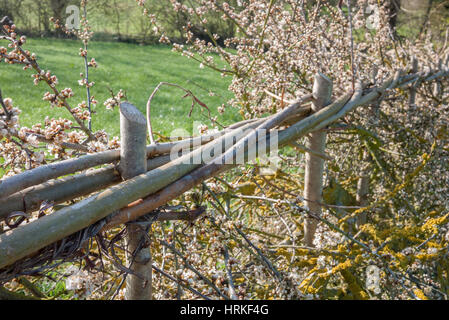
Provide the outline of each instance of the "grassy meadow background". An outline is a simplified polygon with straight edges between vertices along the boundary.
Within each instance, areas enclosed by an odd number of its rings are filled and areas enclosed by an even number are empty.
[[[109,87],[116,93],[120,89],[125,90],[129,101],[137,106],[143,113],[149,96],[160,81],[176,83],[190,90],[209,107],[213,115],[218,115],[217,107],[227,102],[232,95],[227,89],[231,79],[222,77],[213,70],[199,68],[199,63],[171,51],[170,47],[157,44],[159,37],[153,30],[153,26],[148,18],[142,15],[142,8],[137,5],[135,0],[97,0],[88,2],[88,18],[94,35],[89,47],[89,59],[94,57],[100,66],[96,69],[90,69],[89,80],[95,82],[92,92],[98,102],[93,115],[93,130],[105,129],[110,135],[119,135],[119,117],[118,110],[110,111],[105,109],[103,102],[110,97]],[[78,85],[79,74],[84,71],[84,63],[78,52],[82,45],[81,41],[54,38],[54,31],[48,21],[51,16],[67,17],[63,5],[58,12],[47,0],[24,0],[20,2],[9,0],[3,0],[0,12],[13,16],[18,27],[29,36],[25,48],[37,54],[41,68],[51,71],[59,77],[59,90],[70,86],[76,94],[69,102],[73,108],[86,99],[86,90]],[[71,117],[65,109],[52,109],[49,103],[42,100],[43,94],[50,89],[43,83],[33,87],[31,76],[32,70],[23,71],[20,66],[0,63],[0,86],[4,97],[11,97],[16,105],[22,109],[21,124],[26,126],[43,121],[46,115],[53,117]],[[152,123],[155,131],[167,135],[174,129],[182,128],[192,132],[193,121],[200,121],[206,124],[210,123],[200,111],[200,106],[196,106],[191,118],[187,117],[191,103],[190,98],[182,99],[183,93],[179,88],[163,87],[155,96],[152,105]],[[444,35],[445,27],[449,22],[449,11],[436,4],[433,10],[426,10],[424,5],[429,1],[410,0],[410,5],[417,7],[407,12],[400,10],[395,21],[398,35],[412,40],[418,36],[424,24],[432,21],[432,33]],[[146,4],[157,17],[169,37],[184,42],[182,27],[188,17],[177,14],[164,1],[147,0]],[[226,39],[236,35],[236,28],[228,21],[221,19],[220,15],[208,17],[208,29]],[[240,120],[240,116],[235,109],[228,108],[225,114],[218,117],[219,123],[228,124]],[[59,0],[55,2],[76,5],[80,5],[78,0]],[[0,41],[0,46],[7,46],[6,41]],[[209,90],[216,94],[211,96]]]
[[[217,107],[228,101],[231,95],[227,90],[231,78],[223,78],[216,72],[205,68],[200,70],[199,63],[171,51],[170,46],[158,45],[143,45],[115,42],[91,41],[89,47],[88,57],[97,59],[98,67],[89,69],[89,80],[96,82],[91,91],[98,103],[94,110],[92,125],[94,130],[103,129],[112,136],[119,136],[119,109],[107,110],[102,102],[111,97],[109,87],[116,93],[121,89],[125,90],[128,100],[139,108],[145,114],[147,99],[159,82],[172,82],[190,90],[210,108],[212,115],[217,116],[220,123],[227,124],[240,120],[240,116],[235,109],[228,108],[224,115],[218,115]],[[50,89],[44,82],[35,87],[31,76],[34,72],[30,70],[23,71],[21,66],[0,63],[0,85],[4,98],[9,97],[13,99],[14,105],[21,109],[20,124],[27,126],[44,121],[46,116],[57,118],[63,117],[72,118],[65,108],[52,108],[48,102],[42,100],[43,94]],[[74,108],[81,102],[86,100],[86,89],[78,85],[80,73],[84,73],[84,61],[78,53],[82,43],[76,40],[31,38],[27,42],[25,48],[37,54],[40,67],[45,70],[49,70],[58,77],[60,90],[70,86],[76,95],[68,101]],[[184,92],[176,88],[163,86],[158,92],[152,102],[152,123],[154,131],[167,135],[171,133],[173,129],[182,128],[192,133],[194,121],[210,124],[205,110],[196,104],[192,117],[188,118],[191,102],[190,98],[182,98]],[[0,46],[7,44],[0,42]]]

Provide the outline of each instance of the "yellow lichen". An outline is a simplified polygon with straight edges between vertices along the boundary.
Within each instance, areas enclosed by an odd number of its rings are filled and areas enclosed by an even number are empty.
[[[427,296],[421,291],[423,290],[418,289],[414,289],[413,291],[414,293],[419,299],[424,300],[429,300]]]
[[[435,234],[439,231],[438,230],[437,226],[447,223],[449,215],[449,213],[441,217],[435,218],[431,218],[421,227],[424,232],[429,232],[433,234]]]

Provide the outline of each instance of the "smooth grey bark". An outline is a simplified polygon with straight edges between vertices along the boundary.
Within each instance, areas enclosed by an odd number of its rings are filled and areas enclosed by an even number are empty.
[[[311,153],[306,153],[305,158],[306,167],[305,172],[304,192],[305,204],[311,212],[317,215],[321,215],[321,209],[323,182],[323,176],[324,160]],[[314,77],[312,111],[316,112],[320,110],[331,102],[332,90],[332,81],[326,76],[318,72]],[[307,147],[317,153],[325,153],[326,133],[323,131],[317,131],[310,134],[307,139]],[[304,241],[307,246],[313,247],[313,242],[317,225],[317,220],[309,217],[305,219],[304,228]]]
[[[120,120],[121,142],[120,159],[119,170],[123,180],[127,180],[145,172],[147,168],[146,151],[146,123],[144,115],[134,106],[124,101],[120,106]],[[126,245],[127,249],[126,258],[128,267],[134,274],[128,274],[126,280],[125,300],[150,300],[152,293],[152,264],[151,253],[147,239],[146,230],[135,224],[131,224],[126,227]]]
[[[52,202],[56,204],[99,191],[120,181],[119,175],[115,165],[111,165],[100,169],[92,169],[87,172],[80,173],[73,176],[56,179],[49,178],[49,180],[41,184],[34,185],[6,197],[0,197],[0,220],[7,218],[8,214],[15,211],[30,212],[37,210],[43,201]],[[170,155],[162,155],[169,152],[174,148],[182,149],[189,148],[195,149],[225,134],[260,120],[256,119],[252,119],[239,122],[220,132],[173,142],[150,145],[146,147],[147,156],[151,158],[147,161],[147,171],[154,169],[170,162]],[[63,173],[67,174],[83,165],[84,161],[82,157],[72,162],[68,166],[64,163],[57,168],[55,175]],[[289,117],[285,117],[282,123],[298,120],[309,112],[309,108],[303,107],[297,110],[297,114],[293,114]],[[29,175],[19,174],[17,182],[30,184],[34,183],[33,180],[28,180]],[[114,154],[107,160],[119,160],[120,156],[114,149]],[[98,153],[99,160],[91,163],[96,164],[103,161],[104,153]],[[37,171],[37,176],[42,174]],[[36,175],[32,175],[37,179]]]
[[[79,158],[65,160],[55,163],[44,165],[39,167],[5,179],[0,181],[0,200],[14,193],[34,185],[36,185],[55,178],[100,165],[113,162],[119,158],[120,150],[112,150],[99,153],[86,155]]]
[[[27,188],[8,197],[0,199],[0,220],[6,219],[11,212],[19,211],[29,213],[38,210],[43,201],[51,202],[58,204],[102,190],[121,181],[120,175],[115,165],[110,165],[99,169],[92,169],[72,176],[50,180],[41,184]],[[163,155],[147,160],[147,171],[152,170],[170,162],[170,155]]]
[[[0,221],[7,218],[10,213],[15,211],[28,212],[32,212],[38,209],[43,201],[52,202],[56,204],[71,200],[97,191],[105,188],[115,183],[120,182],[120,175],[112,164],[111,165],[104,168],[92,170],[75,175],[54,180],[50,180],[39,185],[31,187],[16,193],[6,198],[0,199]]]

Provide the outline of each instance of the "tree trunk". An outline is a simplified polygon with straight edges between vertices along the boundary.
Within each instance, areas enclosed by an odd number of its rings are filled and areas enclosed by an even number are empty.
[[[120,118],[121,140],[120,160],[119,170],[124,181],[146,172],[147,167],[146,154],[146,120],[142,113],[134,106],[125,102],[120,105]],[[146,231],[137,225],[130,224],[126,228],[127,233],[126,237],[127,249],[127,265],[135,274],[127,274],[126,283],[125,300],[150,300],[152,293],[152,263],[151,254],[147,238]]]
[[[321,215],[321,208],[320,204],[322,200],[323,178],[323,173],[324,161],[322,158],[307,152],[306,157],[306,168],[305,173],[304,196],[307,199],[305,203],[311,212],[317,215]],[[312,106],[312,111],[315,113],[330,103],[332,92],[332,81],[321,73],[317,73],[315,76],[315,80],[313,88],[313,96],[314,100]],[[319,153],[324,153],[325,149],[326,135],[325,131],[317,131],[310,134],[307,140],[308,144],[307,147],[312,150]],[[306,245],[312,247],[317,224],[317,220],[310,218],[306,218],[304,226],[304,239]]]

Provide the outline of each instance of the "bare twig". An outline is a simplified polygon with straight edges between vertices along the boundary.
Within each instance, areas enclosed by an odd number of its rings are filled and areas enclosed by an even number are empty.
[[[179,281],[173,277],[157,267],[153,264],[152,268],[159,273],[164,276],[176,283],[184,288],[201,297],[206,300],[211,300],[210,298],[202,294],[196,290],[187,285],[182,281]]]
[[[11,119],[11,115],[5,104],[3,100],[1,88],[0,90],[0,103],[3,109],[6,116],[6,119],[9,120]]]
[[[316,156],[325,160],[334,161],[334,160],[332,157],[325,153],[318,152],[307,147],[303,145],[296,142],[290,142],[290,145],[301,152],[308,153],[312,154],[312,155]]]
[[[147,102],[146,111],[148,131],[150,139],[150,144],[155,144],[151,121],[151,103],[154,96],[161,86],[165,85],[174,87],[178,88],[182,90],[186,93],[183,98],[190,96],[192,100],[191,108],[188,115],[190,117],[193,111],[193,109],[196,103],[207,110],[209,115],[209,119],[211,118],[211,114],[209,108],[193,94],[190,90],[186,89],[179,85],[171,83],[165,82],[160,82],[153,91],[149,98]]]
[[[350,51],[351,63],[352,83],[352,87],[353,93],[355,90],[355,83],[356,73],[354,57],[354,48],[353,27],[352,20],[351,7],[350,0],[346,0],[346,4],[348,11],[348,20],[350,32],[349,34],[350,42]],[[341,9],[343,1],[344,0],[340,0],[338,6],[338,7],[341,13],[342,11]]]
[[[208,285],[220,296],[225,299],[228,300],[230,299],[227,295],[223,294],[215,285],[214,283],[201,273],[188,262],[188,261],[174,246],[163,240],[161,240],[160,243],[168,248],[175,254],[181,258],[184,263],[185,266],[193,272],[199,277]]]
[[[252,243],[252,242],[241,229],[234,225],[234,228],[237,232],[245,241],[252,249],[256,251],[258,256],[266,267],[271,271],[272,275],[279,280],[283,278],[281,274],[277,269],[271,262],[262,252],[257,246]],[[221,211],[229,218],[230,218],[230,214],[225,210],[219,201],[216,195],[208,186],[203,183],[204,188],[206,189],[218,205],[220,207],[220,211]]]
[[[279,96],[271,92],[266,89],[264,91],[265,93],[273,98],[282,102],[287,102],[289,104],[293,104],[294,102],[295,101],[289,100],[287,100],[282,97]]]
[[[306,211],[306,214],[311,217],[320,221],[325,224],[330,228],[346,237],[346,238],[362,247],[365,251],[379,259],[383,263],[385,268],[388,272],[394,279],[400,283],[400,284],[409,295],[415,299],[417,298],[413,291],[406,287],[403,280],[399,278],[405,276],[401,274],[398,274],[392,270],[388,267],[388,263],[377,253],[369,248],[366,244],[356,239],[351,235],[338,227],[327,220],[312,212],[304,208],[300,208],[300,211]]]
[[[229,255],[228,250],[226,246],[223,247],[223,252],[225,264],[226,271],[228,279],[228,284],[230,295],[232,300],[238,300],[238,298],[236,294],[235,287],[232,274],[232,271],[229,260]]]
[[[31,292],[36,298],[41,298],[39,299],[46,298],[46,297],[39,289],[39,288],[27,279],[24,277],[19,277],[17,281],[21,284]]]

